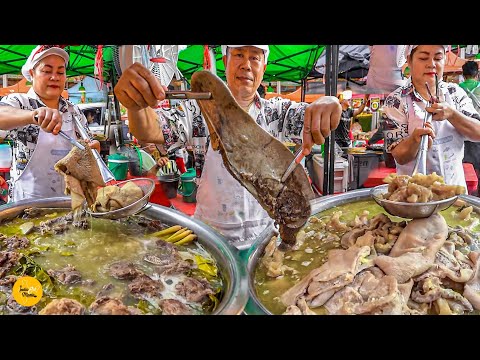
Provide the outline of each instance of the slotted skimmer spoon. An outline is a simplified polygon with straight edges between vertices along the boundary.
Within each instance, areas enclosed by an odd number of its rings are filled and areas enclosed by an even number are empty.
[[[121,188],[128,183],[133,183],[140,187],[143,193],[143,197],[128,205],[118,209],[104,212],[98,212],[87,207],[86,212],[90,215],[97,218],[112,219],[112,220],[117,219],[124,218],[132,215],[136,215],[143,211],[144,211],[151,207],[151,204],[149,204],[149,200],[151,195],[155,189],[155,181],[150,178],[136,178],[132,179],[119,182],[115,185]]]

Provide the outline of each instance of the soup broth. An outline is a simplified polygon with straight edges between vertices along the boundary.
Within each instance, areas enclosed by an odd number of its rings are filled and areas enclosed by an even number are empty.
[[[266,308],[273,314],[283,314],[287,308],[280,300],[280,296],[306,276],[314,269],[318,268],[328,260],[328,251],[332,249],[341,248],[340,239],[346,231],[324,231],[325,222],[336,212],[341,211],[340,222],[349,223],[366,211],[368,211],[367,217],[370,219],[377,215],[382,213],[388,216],[393,222],[400,222],[406,219],[391,216],[381,207],[372,200],[362,200],[330,208],[311,217],[302,230],[306,233],[305,239],[302,245],[296,250],[289,249],[284,253],[283,264],[296,271],[285,271],[282,275],[275,278],[267,275],[267,268],[262,265],[262,257],[258,261],[254,275],[254,285],[257,297]],[[480,215],[473,211],[468,220],[461,220],[458,214],[462,208],[456,206],[452,206],[440,212],[450,227],[460,226],[475,233],[480,231]],[[326,310],[323,306],[310,309],[318,314],[327,314]],[[467,254],[470,249],[458,249]]]
[[[178,254],[182,261],[183,271],[167,271],[154,261],[146,261],[147,254],[154,259],[161,259],[162,253],[159,244],[159,238],[151,234],[161,229],[144,226],[151,220],[143,219],[143,226],[139,216],[118,220],[108,220],[89,217],[86,222],[90,228],[84,229],[69,226],[63,233],[53,235],[49,232],[43,235],[38,230],[23,236],[25,224],[30,223],[38,227],[43,222],[66,215],[67,211],[57,211],[32,219],[17,218],[0,225],[0,248],[0,252],[13,251],[23,254],[23,258],[2,277],[13,275],[17,277],[26,275],[35,277],[42,283],[43,297],[34,309],[23,309],[23,311],[37,313],[54,299],[64,297],[78,301],[87,309],[102,293],[111,298],[120,299],[123,304],[133,308],[135,314],[162,314],[161,300],[174,299],[185,305],[191,314],[210,314],[222,298],[223,281],[215,260],[203,246],[196,241],[183,245],[175,245],[168,243]],[[132,263],[136,271],[160,283],[161,296],[133,295],[129,288],[133,278],[123,279],[112,276],[111,267],[117,263]],[[187,278],[200,281],[208,289],[202,299],[189,300],[178,288]],[[81,276],[81,280],[65,285],[49,274],[48,270],[58,271],[72,266]],[[0,313],[7,314],[16,312],[6,305],[11,294],[11,285],[0,285]],[[1,240],[2,234],[4,239],[14,236],[25,237],[30,241],[26,248],[8,249],[6,243]]]

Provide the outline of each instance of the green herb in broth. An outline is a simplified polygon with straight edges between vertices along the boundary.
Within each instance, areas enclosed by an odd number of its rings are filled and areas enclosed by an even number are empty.
[[[159,250],[154,243],[159,239],[151,235],[153,231],[144,226],[140,226],[134,217],[117,221],[93,218],[89,218],[90,229],[80,229],[69,226],[64,233],[54,235],[35,232],[22,236],[21,225],[27,222],[33,222],[36,227],[42,222],[60,216],[66,215],[67,211],[39,216],[34,219],[16,219],[0,224],[0,233],[8,237],[15,236],[28,238],[31,245],[24,249],[18,249],[14,251],[24,255],[9,275],[21,276],[26,275],[36,277],[42,284],[44,295],[37,307],[40,311],[51,299],[67,297],[78,301],[87,309],[100,291],[111,283],[114,289],[109,295],[113,297],[121,297],[124,305],[136,307],[145,314],[161,314],[158,304],[150,299],[140,300],[132,296],[127,288],[129,281],[116,279],[110,275],[109,268],[111,264],[120,261],[133,262],[137,269],[154,279],[159,280],[154,265],[143,261],[144,255]],[[179,253],[201,258],[205,264],[209,264],[208,272],[195,267],[183,275],[168,275],[161,279],[171,283],[166,288],[169,292],[165,298],[179,298],[175,293],[175,284],[189,276],[200,279],[207,278],[215,293],[201,303],[188,305],[192,312],[200,314],[209,313],[216,308],[223,295],[223,281],[214,259],[197,241],[191,244],[179,246]],[[69,265],[73,266],[81,275],[81,282],[68,285],[64,285],[47,275],[46,269],[61,270]],[[0,303],[0,313],[5,312],[4,306]],[[0,251],[6,251],[2,244],[0,240]],[[6,290],[0,286],[0,291]]]
[[[267,269],[259,263],[255,269],[254,282],[257,297],[266,308],[273,314],[281,314],[287,309],[279,300],[280,296],[308,274],[314,269],[319,267],[327,261],[328,250],[341,247],[339,240],[326,239],[325,237],[319,238],[314,235],[320,228],[321,222],[314,222],[308,221],[303,229],[308,235],[311,231],[312,236],[307,236],[302,246],[297,250],[289,250],[285,252],[283,264],[295,269],[299,273],[293,274],[289,270],[277,278],[267,277]],[[392,221],[399,222],[406,219],[391,216],[380,206],[372,200],[363,200],[333,207],[313,216],[321,220],[331,216],[336,212],[341,211],[340,221],[348,223],[367,210],[369,219],[381,213],[388,215]],[[444,217],[447,223],[451,227],[461,226],[475,232],[480,231],[480,215],[472,211],[470,220],[462,220],[458,218],[459,206],[452,206],[440,212]],[[310,309],[319,314],[325,314],[326,310],[322,307]],[[341,238],[344,232],[329,231]]]

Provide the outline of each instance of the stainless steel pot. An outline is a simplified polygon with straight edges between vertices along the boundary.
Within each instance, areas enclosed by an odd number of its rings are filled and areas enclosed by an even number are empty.
[[[223,298],[213,314],[230,315],[236,315],[242,313],[248,299],[248,282],[245,271],[245,267],[241,263],[236,249],[227,243],[227,240],[207,225],[184,214],[172,209],[151,203],[149,203],[150,207],[142,212],[141,215],[152,219],[160,220],[169,225],[179,225],[190,228],[198,237],[198,240],[212,255],[217,261],[219,269],[224,276],[225,293]],[[0,221],[13,218],[19,215],[24,209],[32,207],[45,208],[71,208],[71,201],[70,197],[55,197],[57,198],[35,199],[23,200],[5,205],[0,206]]]
[[[254,285],[254,277],[258,262],[263,254],[265,248],[274,234],[274,229],[266,233],[262,234],[254,243],[251,248],[248,258],[247,266],[249,295],[249,299],[244,311],[247,315],[270,315],[272,314],[261,302],[257,297]],[[353,191],[340,194],[324,196],[311,201],[312,216],[313,215],[330,208],[361,200],[367,200],[371,199],[371,189],[367,188]],[[480,198],[468,195],[460,195],[459,198],[471,205],[480,213]]]

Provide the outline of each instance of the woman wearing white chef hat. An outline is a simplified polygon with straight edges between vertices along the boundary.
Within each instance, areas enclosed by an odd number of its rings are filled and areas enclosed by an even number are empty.
[[[411,175],[415,164],[416,155],[418,151],[421,137],[426,133],[429,137],[429,150],[427,154],[427,174],[434,172],[442,176],[447,184],[466,186],[462,163],[464,151],[464,141],[468,140],[476,142],[480,142],[480,116],[473,106],[471,101],[463,90],[455,83],[447,83],[443,81],[443,73],[449,45],[403,45],[401,54],[397,57],[399,67],[406,61],[409,67],[411,76],[404,85],[393,92],[385,99],[384,110],[387,116],[399,123],[399,130],[403,131],[403,136],[389,147],[396,162],[398,174]],[[426,112],[432,113],[432,122],[423,127],[423,122]]]
[[[55,163],[66,155],[73,148],[69,141],[58,135],[60,129],[71,137],[77,138],[73,120],[73,114],[78,115],[86,130],[90,135],[85,117],[76,105],[60,96],[65,88],[67,77],[66,73],[69,60],[69,54],[60,45],[40,45],[34,48],[22,68],[22,73],[27,80],[32,82],[32,86],[27,93],[15,93],[9,94],[0,99],[0,130],[8,130],[10,136],[15,143],[13,149],[13,162],[10,173],[11,181],[9,189],[9,201],[18,201],[23,199],[64,196],[65,186],[63,177],[54,170]],[[90,146],[99,149],[99,141],[91,141]]]

